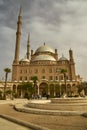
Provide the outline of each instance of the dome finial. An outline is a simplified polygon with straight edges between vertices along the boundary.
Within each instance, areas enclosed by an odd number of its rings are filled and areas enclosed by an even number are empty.
[[[62,57],[64,57],[64,54],[62,52]]]
[[[65,58],[63,53],[62,56],[59,60],[59,61],[63,61],[68,60],[66,57]]]

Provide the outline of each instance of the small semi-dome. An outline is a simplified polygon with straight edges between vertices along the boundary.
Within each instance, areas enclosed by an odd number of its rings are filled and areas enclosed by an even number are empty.
[[[33,60],[31,61],[42,61],[46,60],[51,61],[55,61],[57,60],[53,57],[49,55],[43,54],[45,55],[41,55],[35,56]]]
[[[68,60],[66,57],[65,58],[63,54],[62,56],[59,60],[59,61],[63,61]]]
[[[27,59],[27,55],[25,55],[24,58],[21,59],[20,62],[29,62],[29,59]]]
[[[44,45],[39,47],[36,51],[35,53],[42,52],[48,52],[55,53],[55,51],[51,48],[49,46],[45,45],[45,42]]]
[[[25,58],[24,58],[19,61],[23,62],[29,62],[29,59]]]

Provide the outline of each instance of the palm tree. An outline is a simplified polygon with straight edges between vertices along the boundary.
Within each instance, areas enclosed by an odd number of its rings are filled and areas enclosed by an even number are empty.
[[[32,76],[31,79],[32,80],[34,84],[35,93],[36,95],[36,89],[38,77],[36,76]]]
[[[80,83],[82,84],[77,85],[78,91],[79,96],[84,96],[80,94],[82,93],[80,92],[84,91],[84,94],[87,87],[87,83],[85,82]],[[84,95],[85,97],[85,94]]]
[[[6,90],[7,84],[8,73],[12,72],[11,71],[11,69],[10,68],[6,68],[4,69],[5,73],[5,81],[4,92],[3,99],[6,100],[6,92],[5,94]]]
[[[66,74],[67,70],[65,69],[61,69],[60,72],[64,75],[64,79],[65,89],[65,94],[67,94],[67,90],[66,81]]]
[[[21,95],[23,91],[24,97],[25,97],[29,99],[32,95],[34,91],[34,88],[32,87],[32,83],[28,82],[23,82],[18,85],[20,86],[18,86],[21,91]]]

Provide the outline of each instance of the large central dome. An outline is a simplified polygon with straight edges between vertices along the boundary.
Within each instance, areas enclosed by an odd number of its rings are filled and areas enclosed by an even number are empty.
[[[50,61],[55,61],[57,60],[53,57],[49,55],[44,55],[46,54],[42,55],[35,56],[33,60],[31,61],[41,61],[42,59],[42,61],[46,60],[47,62],[47,60]]]
[[[42,52],[48,52],[55,53],[53,49],[48,46],[44,44],[44,45],[39,47],[36,51],[35,53]]]

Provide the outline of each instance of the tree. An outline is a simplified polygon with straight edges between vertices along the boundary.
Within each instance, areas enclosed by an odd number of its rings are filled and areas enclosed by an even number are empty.
[[[67,94],[67,90],[66,81],[66,74],[67,70],[65,69],[61,69],[60,72],[61,73],[64,75],[64,79],[65,89],[65,94]]]
[[[79,95],[81,96],[81,92],[84,91],[86,95],[87,83],[85,82],[80,83],[82,84],[77,85]]]
[[[34,84],[35,93],[36,95],[36,90],[38,78],[37,76],[32,76],[31,79],[32,80]]]
[[[8,73],[12,72],[11,71],[11,69],[10,68],[6,68],[4,69],[5,73],[5,81],[4,92],[3,99],[6,100],[6,92],[5,94],[6,90],[7,84]]]
[[[10,100],[11,98],[12,90],[9,89],[5,91],[6,96],[9,96]]]
[[[25,92],[23,93],[24,95],[24,97],[29,98],[31,97],[34,91],[34,88],[32,87],[32,83],[28,82],[23,82],[18,85],[20,86],[18,86],[21,92]]]
[[[2,91],[0,89],[0,99],[2,99]]]

